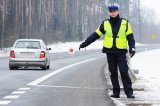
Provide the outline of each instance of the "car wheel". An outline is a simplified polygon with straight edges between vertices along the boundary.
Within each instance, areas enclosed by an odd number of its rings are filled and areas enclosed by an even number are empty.
[[[17,70],[19,68],[16,66],[9,66],[9,69],[12,70]]]
[[[14,70],[17,70],[18,68],[18,66],[16,66],[15,65]]]
[[[14,70],[14,67],[10,65],[10,62],[9,64],[9,68],[10,70]]]
[[[9,66],[10,71],[11,70],[14,70],[14,67],[13,66]]]
[[[49,66],[48,64],[47,69],[50,69],[50,65]]]
[[[42,70],[47,70],[47,65],[46,65],[42,67]]]

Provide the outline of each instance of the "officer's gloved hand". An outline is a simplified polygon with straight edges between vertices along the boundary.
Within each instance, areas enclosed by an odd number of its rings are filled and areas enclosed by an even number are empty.
[[[80,49],[81,48],[86,48],[84,47],[88,46],[87,42],[82,42],[79,47],[79,51]]]
[[[135,48],[131,48],[130,47],[129,52],[131,59],[135,54],[136,50],[135,52]]]

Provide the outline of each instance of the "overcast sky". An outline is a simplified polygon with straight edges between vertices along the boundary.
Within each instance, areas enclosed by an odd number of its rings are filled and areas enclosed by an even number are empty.
[[[160,5],[160,0],[140,0],[142,5],[148,8],[150,8],[154,10],[155,10],[156,14],[159,15],[160,15],[160,9],[159,11]]]

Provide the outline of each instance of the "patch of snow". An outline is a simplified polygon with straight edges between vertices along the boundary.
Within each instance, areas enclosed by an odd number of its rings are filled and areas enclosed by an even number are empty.
[[[83,42],[68,42],[64,43],[59,43],[53,44],[46,46],[52,49],[50,52],[52,53],[63,52],[68,52],[70,48],[71,49],[72,48],[76,51],[80,50],[79,49],[79,45]],[[103,46],[103,41],[101,40],[96,40],[98,41],[94,42],[87,47],[86,48],[87,50],[96,49],[101,49]],[[85,48],[81,49],[81,50],[85,50],[83,49]]]
[[[154,50],[142,52],[143,53],[138,53],[133,57],[131,62],[132,66],[133,69],[137,69],[139,70],[139,74],[140,80],[139,80],[136,82],[140,85],[144,85],[145,87],[145,92],[140,95],[143,98],[145,98],[145,100],[155,101],[159,101],[160,99],[160,95],[159,97],[160,91],[160,82],[159,84],[160,78],[160,49],[158,50]]]

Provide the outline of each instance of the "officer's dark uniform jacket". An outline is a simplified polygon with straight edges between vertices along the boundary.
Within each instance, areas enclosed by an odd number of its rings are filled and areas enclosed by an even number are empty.
[[[127,48],[123,49],[120,49],[116,47],[116,38],[120,37],[118,36],[117,36],[121,26],[122,20],[126,20],[127,22],[126,27],[126,31],[127,33],[129,27],[131,30],[131,27],[129,23],[126,19],[120,18],[119,15],[115,18],[110,17],[110,19],[108,19],[102,22],[102,23],[99,27],[96,31],[96,32],[95,32],[88,37],[85,41],[86,45],[89,45],[90,44],[101,37],[101,36],[98,32],[97,34],[97,30],[101,33],[101,34],[105,34],[106,32],[104,26],[104,22],[109,21],[109,23],[110,23],[113,35],[113,46],[111,48],[103,47],[102,52],[105,53],[127,53]],[[133,35],[133,33],[129,33],[126,37],[127,41],[128,41],[129,49],[132,50],[130,49],[135,48],[135,41]]]

